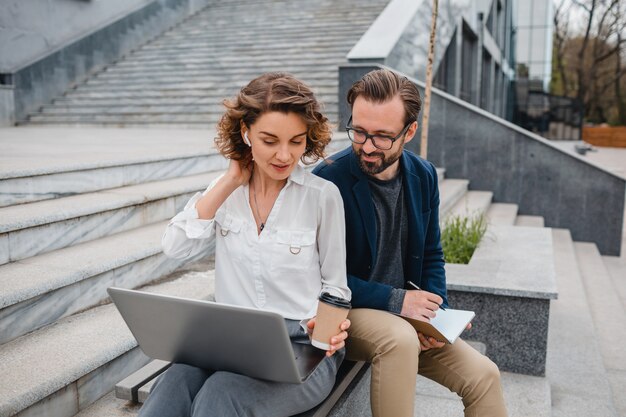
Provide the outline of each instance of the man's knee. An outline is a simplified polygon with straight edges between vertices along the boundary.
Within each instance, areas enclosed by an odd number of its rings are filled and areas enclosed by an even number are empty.
[[[483,392],[488,391],[493,387],[500,387],[500,372],[498,366],[492,361],[486,357],[483,358],[485,359],[475,371],[474,377],[470,386],[466,387],[469,391],[465,394],[471,395],[471,392]]]
[[[377,354],[388,354],[392,353],[396,354],[405,355],[418,356],[420,347],[418,338],[415,330],[407,321],[400,319],[384,329],[384,334],[379,338],[380,342],[377,348]]]

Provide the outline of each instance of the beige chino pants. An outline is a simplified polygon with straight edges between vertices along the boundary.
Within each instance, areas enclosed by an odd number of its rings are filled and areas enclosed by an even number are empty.
[[[370,395],[372,413],[373,417],[413,417],[415,396],[416,374],[422,375],[446,387],[460,396],[465,407],[465,417],[507,417],[501,386],[499,370],[493,362],[460,339],[439,349],[433,349],[421,352],[418,338],[414,328],[404,320],[387,312],[369,309],[353,309],[348,316],[351,321],[347,342],[347,359],[366,361],[372,363]]]

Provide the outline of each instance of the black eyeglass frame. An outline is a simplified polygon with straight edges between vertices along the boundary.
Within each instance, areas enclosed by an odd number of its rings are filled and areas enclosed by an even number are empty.
[[[382,150],[388,150],[392,148],[396,140],[397,140],[407,132],[413,121],[406,124],[399,134],[394,137],[384,135],[376,134],[373,135],[365,131],[359,129],[355,129],[351,124],[352,120],[352,116],[351,115],[345,128],[349,138],[353,143],[360,144],[364,144],[369,139],[370,139],[375,148]],[[391,140],[391,145],[387,148],[382,148],[378,146],[375,137],[380,137]],[[365,135],[365,139],[361,142],[354,140],[351,134],[351,131],[356,131],[361,133]]]

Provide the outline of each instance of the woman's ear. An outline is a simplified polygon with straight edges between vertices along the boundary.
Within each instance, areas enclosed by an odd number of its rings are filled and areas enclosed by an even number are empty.
[[[242,136],[244,143],[248,145],[250,147],[252,146],[251,143],[250,139],[248,137],[248,130],[244,122],[242,120],[240,123],[240,128]]]

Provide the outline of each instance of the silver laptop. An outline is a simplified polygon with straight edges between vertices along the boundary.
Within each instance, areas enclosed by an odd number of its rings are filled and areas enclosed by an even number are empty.
[[[228,371],[271,381],[301,383],[310,375],[324,358],[325,352],[310,345],[291,342],[284,319],[278,314],[254,309],[216,303],[111,287],[108,292],[144,353],[151,358],[188,364],[205,369],[220,371]]]

